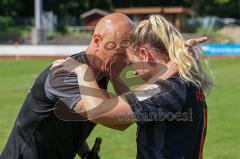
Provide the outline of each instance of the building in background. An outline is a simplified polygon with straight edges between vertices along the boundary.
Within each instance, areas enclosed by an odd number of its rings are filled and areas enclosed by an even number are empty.
[[[133,21],[138,22],[144,19],[147,19],[149,15],[154,14],[161,14],[173,24],[174,24],[176,28],[183,32],[186,31],[185,25],[186,23],[186,17],[192,13],[191,9],[190,8],[178,7],[132,7],[128,8],[119,8],[115,9],[115,12],[117,12],[125,14],[129,16]]]
[[[91,10],[90,10],[82,14],[80,15],[82,16],[80,16],[83,21],[84,21],[85,25],[85,26],[94,27],[95,27],[98,21],[103,17],[108,14],[110,13],[107,12],[96,8]]]

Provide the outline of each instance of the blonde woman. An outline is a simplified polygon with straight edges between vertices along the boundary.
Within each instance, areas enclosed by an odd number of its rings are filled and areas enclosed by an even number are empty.
[[[130,47],[128,50],[128,58],[133,64],[134,71],[145,81],[145,84],[136,89],[116,97],[111,98],[100,89],[90,68],[84,64],[77,66],[71,71],[77,74],[78,78],[79,88],[81,92],[82,105],[80,106],[82,115],[86,116],[89,120],[112,128],[117,127],[122,127],[122,131],[133,123],[137,123],[138,127],[137,134],[137,159],[193,159],[202,158],[204,141],[205,139],[207,124],[207,108],[203,91],[211,91],[212,82],[203,70],[199,62],[190,53],[186,48],[182,36],[173,25],[172,25],[161,16],[157,15],[151,15],[148,20],[142,21],[133,28],[130,35]],[[66,70],[70,70],[67,66],[67,62],[61,66]],[[119,74],[113,66],[115,78]]]

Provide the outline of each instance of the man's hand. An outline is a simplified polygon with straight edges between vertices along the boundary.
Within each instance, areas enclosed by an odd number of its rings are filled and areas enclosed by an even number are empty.
[[[126,53],[116,53],[111,59],[109,66],[109,75],[110,79],[117,77],[119,77],[123,69],[127,66],[128,62],[128,58]]]
[[[207,37],[199,37],[201,38],[193,39],[189,39],[185,42],[185,46],[188,47],[193,47],[202,43],[206,42],[208,39]]]
[[[193,47],[203,43],[207,41],[209,39],[206,37],[199,37],[201,38],[193,39],[189,39],[185,42],[185,46],[190,54],[192,56],[197,60],[198,60],[197,55],[196,55],[194,50]]]

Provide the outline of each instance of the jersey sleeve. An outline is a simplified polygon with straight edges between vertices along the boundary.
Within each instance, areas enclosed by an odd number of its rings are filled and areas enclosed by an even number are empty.
[[[131,108],[134,114],[138,124],[143,124],[147,122],[153,121],[157,121],[165,119],[166,114],[170,113],[174,113],[181,112],[185,103],[186,93],[186,85],[187,84],[182,81],[175,79],[171,80],[162,80],[150,85],[142,91],[140,92],[136,92],[125,95],[125,97]]]
[[[54,102],[59,101],[59,100],[63,102],[71,109],[73,109],[76,104],[80,101],[80,93],[77,78],[77,76],[73,74],[69,74],[68,72],[63,72],[53,76],[52,77],[51,72],[48,76],[46,80],[45,87],[45,91],[47,98]]]

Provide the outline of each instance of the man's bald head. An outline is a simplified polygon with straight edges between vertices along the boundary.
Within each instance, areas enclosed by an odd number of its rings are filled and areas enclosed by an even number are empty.
[[[95,28],[94,34],[88,48],[86,52],[89,54],[94,55],[95,58],[92,63],[92,67],[96,67],[100,72],[105,74],[109,74],[112,61],[114,56],[114,60],[120,61],[123,65],[125,65],[127,58],[123,57],[125,56],[126,48],[122,47],[122,43],[127,41],[128,40],[128,36],[134,25],[134,24],[130,18],[123,14],[119,13],[113,13],[107,15],[101,19],[100,19]],[[119,55],[120,51],[123,54]]]
[[[119,13],[112,13],[107,15],[101,19],[100,19],[95,28],[94,34],[103,34],[107,33],[112,32],[112,33],[117,31],[120,32],[128,30],[128,31],[132,29],[134,25],[133,21],[127,16],[123,14]]]

